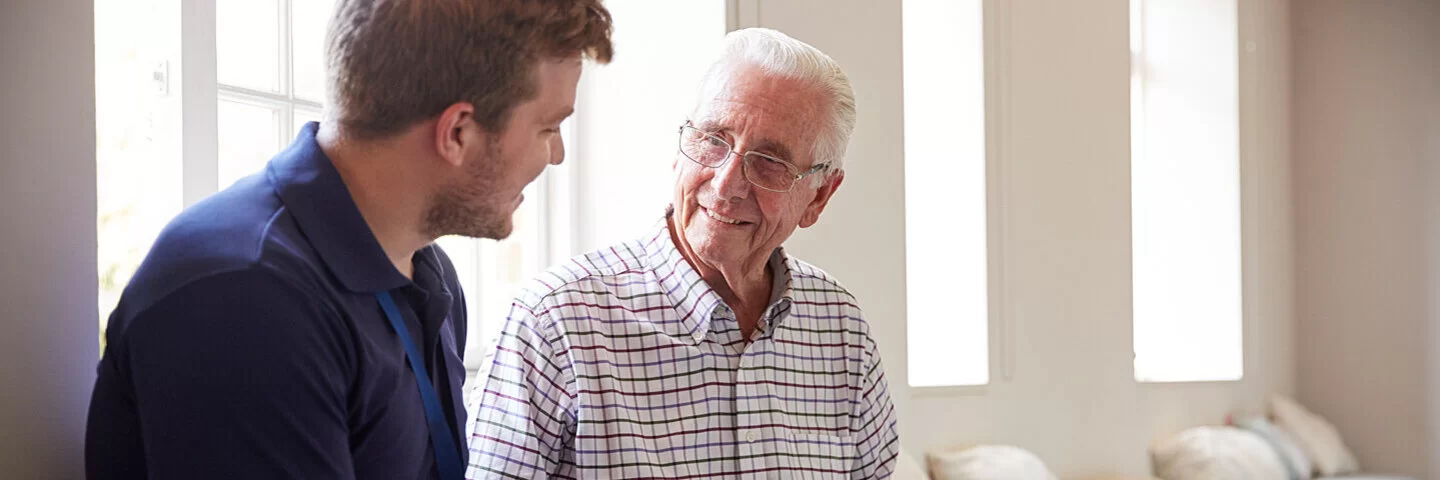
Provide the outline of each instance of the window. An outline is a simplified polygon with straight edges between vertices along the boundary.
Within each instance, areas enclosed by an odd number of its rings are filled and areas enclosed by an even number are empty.
[[[305,122],[320,119],[324,104],[323,36],[335,0],[219,0],[188,2],[170,0],[96,1],[96,31],[100,294],[101,332],[121,292],[161,228],[184,206],[256,172],[290,141]],[[550,168],[527,189],[510,238],[500,241],[447,237],[437,241],[451,257],[466,293],[471,322],[465,355],[467,368],[476,369],[507,315],[516,288],[548,266],[601,244],[642,235],[661,215],[670,193],[670,160],[674,154],[675,130],[693,104],[695,86],[713,58],[726,27],[725,1],[608,0],[616,27],[617,57],[613,64],[584,73],[575,117],[562,126],[567,155],[564,165]]]
[[[112,1],[99,0],[95,3],[97,112],[99,317],[102,332],[121,292],[163,226],[183,207],[258,170],[294,137],[301,124],[320,118],[324,96],[323,35],[334,0],[215,0],[211,2],[177,2],[165,0]]]
[[[178,91],[169,84],[172,61],[179,53],[178,10],[167,0],[100,1],[95,4],[97,175],[99,318],[102,335],[109,313],[115,307],[121,291],[142,260],[159,231],[182,208]]]
[[[326,27],[334,0],[216,0],[216,52],[218,144],[218,186],[223,189],[239,179],[259,171],[276,153],[289,144],[304,123],[319,120],[325,99],[323,44]]]
[[[474,239],[454,236],[442,238],[438,242],[452,260],[465,292],[470,323],[464,358],[468,370],[472,372],[480,368],[483,357],[499,333],[509,312],[511,301],[521,284],[537,275],[544,268],[571,255],[568,249],[553,251],[546,248],[547,241],[569,237],[558,217],[568,210],[568,190],[558,188],[556,177],[565,173],[556,169],[569,170],[569,165],[552,167],[524,191],[525,200],[514,214],[514,228],[510,237],[499,241]],[[573,122],[566,122],[562,127],[562,138],[573,135]]]
[[[102,0],[96,2],[99,201],[100,321],[102,332],[123,288],[162,227],[184,206],[258,171],[294,137],[304,123],[321,119],[326,92],[323,67],[323,38],[334,0],[216,0],[209,2],[178,2],[159,0],[126,3]],[[549,236],[567,237],[571,232],[549,227],[548,220],[560,224],[569,204],[561,173],[551,169],[524,193],[529,200],[517,211],[513,237],[501,242],[446,238],[439,241],[453,259],[465,290],[471,315],[472,344],[498,331],[515,286],[548,263],[571,253],[568,248],[548,250]],[[179,126],[204,125],[207,119],[214,122],[216,135],[209,138],[200,127],[186,132]],[[566,124],[566,136],[574,135],[574,124]],[[206,64],[214,64],[214,71],[203,71]],[[213,41],[213,52],[202,46]]]
[[[984,86],[983,0],[904,0],[903,5],[903,62],[908,338],[909,385],[919,387],[982,385],[989,382],[988,219]]]
[[[635,238],[657,224],[674,193],[672,163],[678,150],[678,128],[696,106],[696,95],[702,76],[717,56],[726,30],[726,0],[608,0],[604,3],[614,16],[615,59],[608,65],[585,72],[575,117],[581,132],[572,138],[577,144],[574,183],[578,198],[602,200],[576,203],[576,249],[586,251]]]
[[[1239,380],[1243,374],[1240,175],[1238,109],[1238,34],[1236,1],[1131,0],[1132,102],[1132,211],[1135,377],[1143,382],[1222,381]]]

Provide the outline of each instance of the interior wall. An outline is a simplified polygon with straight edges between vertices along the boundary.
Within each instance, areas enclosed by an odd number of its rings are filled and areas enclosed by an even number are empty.
[[[906,387],[903,138],[900,0],[766,0],[740,2],[740,18],[787,32],[831,54],[847,70],[857,94],[859,120],[847,162],[847,180],[817,226],[798,232],[788,245],[792,252],[836,275],[859,299],[880,343],[902,419],[902,441],[912,453],[971,443],[1010,443],[1035,451],[1062,477],[1105,472],[1147,474],[1150,442],[1189,426],[1220,423],[1229,412],[1262,412],[1267,393],[1293,391],[1290,192],[1288,153],[1288,8],[1284,0],[1242,1],[1242,36],[1255,43],[1255,52],[1242,55],[1242,143],[1245,176],[1246,378],[1241,382],[1139,386],[1133,381],[1130,310],[1128,9],[1125,2],[1075,2],[1068,0],[996,1],[996,49],[1002,92],[996,105],[1003,169],[1000,215],[1004,215],[1005,321],[1013,339],[1003,346],[1013,364],[1013,376],[976,389],[917,390]]]
[[[1440,285],[1440,220],[1440,175],[1440,87],[1431,90],[1430,115],[1428,132],[1428,160],[1424,161],[1428,175],[1428,198],[1426,212],[1428,231],[1427,243],[1429,247],[1427,283],[1433,293],[1435,285]],[[1429,434],[1431,443],[1430,452],[1440,451],[1440,348],[1432,348],[1440,343],[1440,295],[1430,294],[1428,345],[1432,345],[1428,353],[1429,403]],[[1431,474],[1440,473],[1440,454],[1431,454],[1429,466]],[[1440,85],[1440,59],[1432,62],[1432,77],[1438,81],[1431,85]],[[1440,45],[1440,28],[1432,29],[1430,45]]]
[[[1440,469],[1432,466],[1440,446],[1435,417],[1440,414],[1440,399],[1435,396],[1438,371],[1429,366],[1437,354],[1435,303],[1437,269],[1425,260],[1440,252],[1434,233],[1437,211],[1424,209],[1428,193],[1440,187],[1433,176],[1426,178],[1440,160],[1435,138],[1440,82],[1440,2],[1421,0],[1354,2],[1339,0],[1310,0],[1293,3],[1295,58],[1294,85],[1294,138],[1297,223],[1298,390],[1300,400],[1335,423],[1366,469],[1432,478]]]
[[[0,267],[0,319],[0,385],[6,385],[0,403],[0,478],[81,478],[83,431],[98,353],[96,238],[96,207],[93,18],[93,0],[52,0],[43,2],[7,2],[0,23],[0,97],[6,115],[0,121]]]

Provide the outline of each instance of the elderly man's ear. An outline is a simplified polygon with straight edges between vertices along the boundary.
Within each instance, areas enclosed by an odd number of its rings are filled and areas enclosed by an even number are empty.
[[[844,178],[844,171],[838,171],[827,176],[823,181],[819,188],[817,188],[815,197],[807,206],[805,211],[798,225],[801,228],[807,228],[818,222],[819,217],[831,198],[843,182]]]

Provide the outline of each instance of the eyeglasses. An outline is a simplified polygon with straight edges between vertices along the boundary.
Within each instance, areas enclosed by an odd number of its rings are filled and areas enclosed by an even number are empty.
[[[791,191],[798,180],[827,168],[828,164],[822,163],[802,172],[794,165],[786,161],[761,153],[750,151],[742,154],[744,176],[751,184],[768,191],[783,193]],[[679,143],[680,151],[690,160],[705,167],[719,168],[726,164],[734,153],[733,146],[722,138],[698,129],[687,122],[679,128],[680,138]]]

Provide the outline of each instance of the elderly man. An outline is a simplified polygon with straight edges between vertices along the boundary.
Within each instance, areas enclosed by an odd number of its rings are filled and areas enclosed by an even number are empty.
[[[471,428],[469,478],[880,478],[890,475],[899,447],[896,422],[877,348],[854,297],[824,271],[787,255],[780,246],[797,228],[813,225],[843,181],[842,157],[855,119],[854,97],[847,78],[832,59],[811,46],[772,30],[750,29],[729,34],[722,57],[707,73],[693,117],[680,127],[673,202],[661,226],[642,239],[601,249],[550,270],[519,295],[483,379]]]

